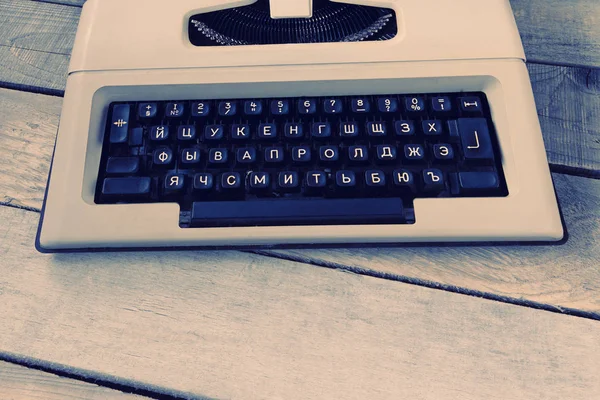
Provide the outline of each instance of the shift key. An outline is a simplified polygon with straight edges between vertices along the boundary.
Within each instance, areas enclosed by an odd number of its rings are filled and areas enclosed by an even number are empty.
[[[466,160],[493,160],[494,156],[491,139],[488,127],[487,120],[483,118],[458,118],[458,127],[464,156]]]

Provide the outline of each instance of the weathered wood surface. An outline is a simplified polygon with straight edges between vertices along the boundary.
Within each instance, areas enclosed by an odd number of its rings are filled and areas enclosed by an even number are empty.
[[[456,287],[490,294],[539,302],[557,307],[576,308],[600,315],[600,246],[595,245],[600,239],[600,181],[554,174],[556,186],[572,239],[564,246],[530,247],[505,246],[489,247],[370,249],[346,249],[282,251],[269,253],[322,265],[335,265],[395,279],[429,282],[445,287]],[[57,125],[61,98],[0,89],[0,105],[4,118],[0,120],[0,179],[0,203],[35,210],[41,208]]]
[[[600,391],[600,322],[568,316],[359,275],[240,252],[149,252],[42,255],[33,249],[38,213],[0,206],[0,289],[2,305],[0,309],[0,351],[68,365],[75,374],[116,376],[137,385],[151,384],[162,388],[219,398],[246,399],[442,399],[593,399]]]
[[[85,400],[142,400],[148,398],[121,392],[92,384],[82,382],[31,369],[10,363],[0,362],[0,397],[4,400]]]
[[[0,6],[5,10],[0,16],[0,52],[0,85],[14,88],[61,95],[64,89],[68,62],[79,16],[79,8],[34,1],[0,0]],[[600,176],[600,69],[591,69],[529,64],[536,100],[545,138],[549,160],[557,169],[590,176]],[[548,53],[548,59],[538,60],[546,62],[600,66],[600,39],[593,40],[596,32],[600,38],[600,24],[593,24],[596,20],[592,2],[600,5],[594,0],[582,0],[566,2],[552,1],[553,5],[547,5],[547,0],[514,1],[515,12],[520,19],[527,50],[535,54]],[[575,23],[579,9],[586,10],[586,17]],[[540,15],[553,23],[563,17],[564,24],[547,23]],[[578,43],[576,47],[563,46],[564,43]],[[532,12],[537,8],[545,10],[540,14]],[[559,10],[558,15],[547,10]],[[564,54],[565,49],[575,49]],[[586,60],[595,62],[586,64]]]

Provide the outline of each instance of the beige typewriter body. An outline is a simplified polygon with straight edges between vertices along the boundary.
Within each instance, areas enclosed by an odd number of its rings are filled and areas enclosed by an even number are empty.
[[[84,6],[72,56],[47,196],[37,244],[41,250],[179,246],[255,246],[339,243],[530,241],[555,241],[563,238],[563,229],[551,179],[522,45],[508,0],[354,0],[345,2],[391,8],[397,13],[399,31],[395,39],[379,42],[300,44],[198,48],[189,43],[187,29],[190,15],[251,4],[252,0],[180,0],[166,3],[158,0],[89,0]],[[281,226],[214,228],[180,228],[178,203],[94,205],[94,196],[109,103],[145,99],[214,99],[289,96],[347,95],[453,91],[485,91],[497,132],[509,196],[500,198],[445,198],[415,199],[416,223],[408,225]],[[305,15],[306,6],[287,7],[279,0],[271,12],[277,17]]]

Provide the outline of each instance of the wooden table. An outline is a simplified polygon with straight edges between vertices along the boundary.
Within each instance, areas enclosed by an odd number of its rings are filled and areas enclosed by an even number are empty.
[[[240,252],[230,251],[145,252],[44,255],[35,252],[33,245],[60,111],[68,60],[83,0],[0,0],[0,399],[125,399],[144,398],[334,399],[600,399],[600,245],[600,47],[600,3],[596,0],[511,0],[530,62],[529,67],[556,188],[571,239],[562,246],[501,246],[330,249]]]

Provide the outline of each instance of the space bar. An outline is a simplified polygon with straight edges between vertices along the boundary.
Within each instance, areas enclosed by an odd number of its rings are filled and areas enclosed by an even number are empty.
[[[362,198],[358,199],[286,199],[208,202],[194,202],[192,208],[191,225],[195,227],[208,226],[243,226],[266,225],[322,225],[343,224],[398,223],[404,222],[403,206],[400,198]]]

